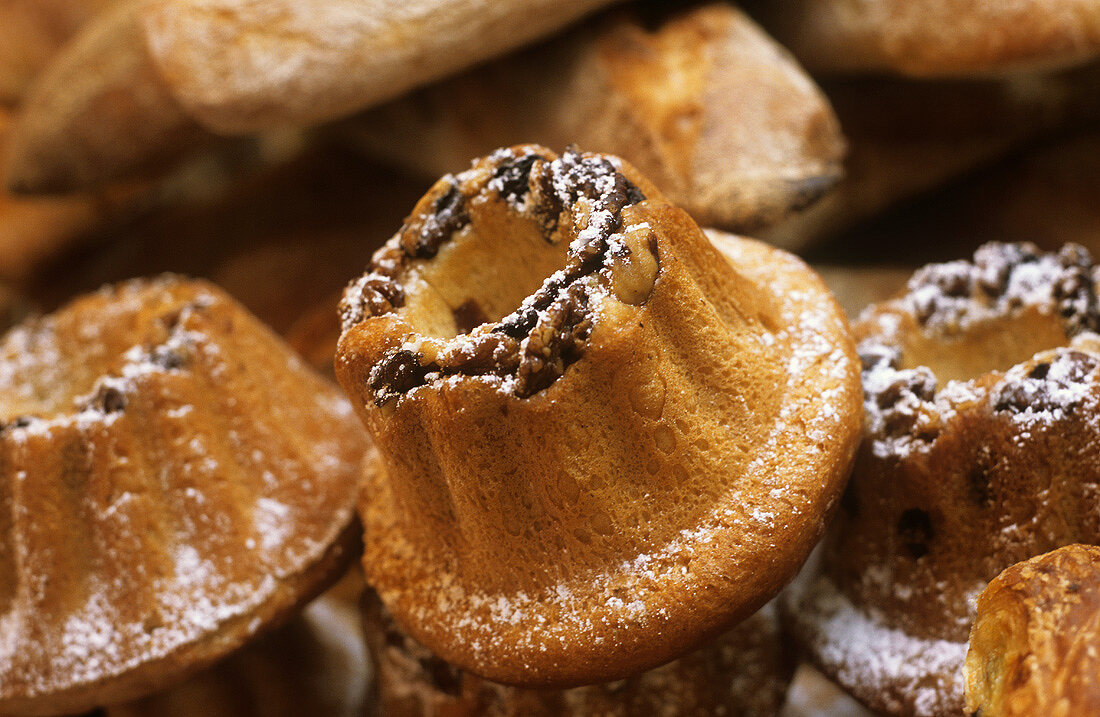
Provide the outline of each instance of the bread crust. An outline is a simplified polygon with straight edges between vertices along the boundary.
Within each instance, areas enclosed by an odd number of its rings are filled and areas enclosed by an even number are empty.
[[[814,72],[891,72],[924,77],[966,76],[1055,69],[1081,64],[1100,54],[1100,8],[1089,0],[922,0],[798,0],[781,4],[759,3],[757,8],[777,37]]]
[[[989,717],[1022,717],[1026,715],[1082,715],[1100,713],[1100,690],[1095,679],[1100,672],[1100,659],[1096,647],[1100,626],[1100,547],[1076,544],[1012,565],[991,582],[979,598],[966,661],[966,711]]]
[[[536,141],[548,146],[577,145],[624,157],[662,189],[672,202],[687,210],[699,224],[746,232],[772,224],[819,199],[840,177],[845,145],[839,126],[827,100],[789,55],[738,9],[728,4],[710,2],[688,10],[641,18],[637,10],[616,11],[544,44],[452,78],[349,120],[345,127],[370,153],[435,176],[463,168],[469,157],[523,141]]]
[[[210,144],[214,139],[184,113],[153,65],[139,19],[146,0],[127,0],[95,17],[51,62],[31,87],[12,130],[6,168],[6,182],[16,192],[56,193],[97,186],[112,180],[132,177],[162,169],[178,157]]]
[[[487,3],[474,0],[414,0],[365,3],[354,0],[330,0],[324,3],[288,0],[160,0],[150,4],[143,18],[149,44],[160,73],[191,116],[219,133],[243,133],[276,126],[313,124],[349,114],[553,32],[612,0],[512,0]]]
[[[0,105],[17,105],[29,85],[51,58],[80,27],[97,14],[120,0],[7,0],[0,4]]]
[[[651,668],[695,648],[764,604],[794,575],[818,536],[848,468],[858,427],[858,391],[843,315],[816,275],[793,257],[748,240],[715,233],[713,246],[690,220],[625,163],[597,156],[517,146],[479,161],[469,172],[442,180],[421,200],[403,231],[376,255],[373,271],[348,288],[336,372],[388,461],[369,479],[362,504],[367,577],[405,631],[449,662],[502,683],[558,687],[612,680]],[[402,253],[459,221],[466,206],[472,221],[437,245],[441,262]],[[477,304],[487,321],[461,335],[451,312]],[[619,272],[639,272],[654,268],[642,293],[623,292]],[[588,186],[608,193],[565,201],[545,225],[543,209]],[[515,327],[526,333],[517,367],[505,361]],[[590,253],[614,239],[633,247],[602,256]],[[498,342],[490,365],[463,363]],[[437,359],[441,372],[454,371],[434,377],[415,368]],[[403,281],[403,300],[379,271]]]

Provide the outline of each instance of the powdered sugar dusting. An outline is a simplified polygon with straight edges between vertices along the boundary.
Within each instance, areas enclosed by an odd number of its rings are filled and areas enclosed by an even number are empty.
[[[865,699],[880,704],[889,711],[901,714],[911,709],[919,717],[961,713],[963,698],[963,665],[968,643],[936,639],[921,639],[891,627],[875,611],[859,609],[825,577],[819,577],[801,592],[794,591],[787,597],[788,611],[804,641],[813,647],[815,659],[826,673],[832,675],[849,690]]]

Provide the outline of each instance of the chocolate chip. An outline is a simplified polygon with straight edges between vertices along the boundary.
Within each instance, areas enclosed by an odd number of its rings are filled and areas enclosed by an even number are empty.
[[[401,242],[406,254],[415,258],[431,258],[437,254],[441,244],[462,228],[469,224],[470,218],[466,205],[466,197],[460,190],[458,184],[452,180],[448,188],[437,197],[433,205],[433,211],[416,222],[403,228],[401,235]]]
[[[514,202],[524,197],[529,192],[529,181],[532,167],[536,161],[540,159],[539,155],[533,153],[510,162],[503,163],[494,170],[493,178],[499,180],[500,192],[501,196]]]
[[[431,367],[421,365],[419,356],[411,350],[399,349],[388,354],[371,370],[369,387],[376,393],[376,403],[380,405],[405,393],[415,387],[423,384],[425,376],[431,371]]]
[[[931,518],[927,512],[916,508],[905,510],[899,519],[897,526],[898,535],[902,545],[914,559],[919,559],[929,552],[928,544],[934,536]]]

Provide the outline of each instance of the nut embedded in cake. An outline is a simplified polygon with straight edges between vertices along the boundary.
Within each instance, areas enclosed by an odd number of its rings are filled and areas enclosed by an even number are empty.
[[[692,650],[761,607],[794,575],[817,539],[849,469],[860,421],[857,367],[845,320],[821,281],[797,258],[755,242],[715,233],[713,245],[684,212],[670,205],[651,184],[618,158],[567,150],[563,156],[528,144],[496,151],[460,175],[443,177],[417,205],[404,226],[345,293],[336,374],[380,447],[385,463],[368,477],[361,501],[367,577],[404,631],[448,662],[498,682],[559,687],[613,680],[648,669]]]

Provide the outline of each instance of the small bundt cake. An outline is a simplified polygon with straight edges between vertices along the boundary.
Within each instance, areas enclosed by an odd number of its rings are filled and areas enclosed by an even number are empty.
[[[479,717],[629,717],[633,715],[660,715],[668,717],[715,715],[763,717],[780,714],[794,666],[784,653],[775,606],[771,603],[720,637],[688,655],[641,674],[615,682],[565,689],[530,689],[501,685],[461,670],[435,656],[401,631],[372,593],[365,598],[364,626],[376,676],[379,710],[388,717],[435,717],[439,715]]]
[[[1100,442],[1100,350],[1097,270],[1086,250],[1070,245],[1057,253],[1043,253],[1030,245],[986,244],[972,260],[927,266],[912,277],[905,296],[868,308],[854,328],[863,365],[866,417],[864,438],[840,512],[825,541],[822,573],[792,593],[787,605],[792,627],[823,671],[872,708],[893,714],[955,715],[963,709],[962,665],[977,595],[1004,567],[1074,541],[1100,541],[1100,515],[1095,508],[1100,482],[1096,447]]]
[[[374,257],[371,267],[345,291],[336,373],[384,455],[384,466],[369,475],[359,510],[364,521],[366,576],[404,631],[448,662],[498,682],[536,687],[565,687],[613,680],[639,673],[693,650],[760,608],[791,579],[822,532],[827,512],[839,495],[859,436],[858,368],[845,319],[819,278],[796,258],[757,242],[717,234],[713,245],[683,211],[668,204],[648,182],[618,158],[520,146],[496,151],[459,176],[446,176],[419,202],[404,227]]]
[[[25,322],[5,335],[0,348],[0,714],[69,713],[140,696],[217,659],[319,592],[351,557],[357,536],[354,506],[360,468],[370,450],[369,440],[339,390],[304,367],[291,351],[237,303],[211,284],[166,277],[122,284],[79,299],[54,314]]]
[[[977,613],[966,658],[966,711],[985,717],[1027,717],[1043,714],[1060,717],[1100,714],[1100,651],[1100,547],[1073,544],[1009,567],[990,583],[977,602]]]

